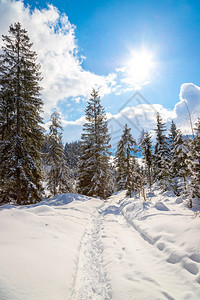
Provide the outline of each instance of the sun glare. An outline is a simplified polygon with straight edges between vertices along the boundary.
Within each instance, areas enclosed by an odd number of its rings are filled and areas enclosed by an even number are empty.
[[[129,81],[131,81],[136,85],[141,85],[150,80],[151,74],[155,65],[154,61],[153,60],[153,54],[145,50],[143,50],[140,52],[132,51],[130,60],[127,61],[126,66],[127,74],[129,78]]]

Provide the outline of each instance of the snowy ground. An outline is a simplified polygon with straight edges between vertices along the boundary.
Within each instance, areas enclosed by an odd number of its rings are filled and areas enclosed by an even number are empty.
[[[112,299],[121,300],[200,299],[200,218],[185,206],[181,199],[173,196],[169,193],[161,194],[156,190],[151,198],[144,202],[139,199],[130,199],[125,197],[125,191],[114,195],[105,202],[97,199],[73,194],[60,195],[36,205],[20,207],[7,205],[0,208],[0,299],[41,300],[60,300],[64,299],[81,300]]]

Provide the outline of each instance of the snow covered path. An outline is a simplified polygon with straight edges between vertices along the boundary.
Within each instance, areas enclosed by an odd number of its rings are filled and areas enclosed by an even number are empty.
[[[111,197],[109,204],[103,208],[102,213],[104,216],[102,235],[104,248],[104,263],[105,263],[109,281],[112,288],[112,299],[120,300],[121,299],[170,299],[200,299],[200,288],[198,284],[192,282],[193,278],[183,269],[167,262],[164,253],[156,248],[143,238],[139,232],[127,223],[124,217],[120,212],[124,205],[122,201],[123,199],[123,193],[118,196]]]
[[[16,207],[8,205],[0,209],[0,300],[9,300],[115,300],[200,300],[200,221],[199,217],[194,218],[194,213],[186,208],[177,197],[157,193],[151,201],[143,202],[139,199],[127,199],[124,191],[110,197],[106,202],[93,198],[73,194],[59,195],[32,206]]]
[[[85,233],[82,240],[80,247],[79,256],[77,262],[77,271],[74,280],[74,285],[72,293],[72,299],[82,300],[89,299],[103,299],[107,300],[112,298],[111,293],[111,288],[108,282],[107,277],[103,263],[103,246],[101,240],[100,234],[102,227],[102,219],[97,211],[92,217],[92,219],[89,228]]]

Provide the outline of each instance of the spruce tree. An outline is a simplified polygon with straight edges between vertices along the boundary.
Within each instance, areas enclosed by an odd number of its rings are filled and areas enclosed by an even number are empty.
[[[173,122],[175,121],[172,121],[170,126],[169,133],[169,139],[168,137],[170,147],[172,146],[173,148],[173,144],[177,135],[177,128],[175,123]]]
[[[131,174],[133,169],[132,164],[133,166],[135,162],[134,157],[135,159],[134,154],[136,151],[136,142],[134,138],[132,136],[130,132],[131,128],[128,128],[127,124],[126,123],[120,141],[118,142],[117,149],[115,156],[117,171],[117,176],[116,181],[118,186],[118,190],[127,189],[127,195],[131,197],[132,187],[132,176]]]
[[[169,156],[171,161],[170,165],[171,163],[171,174],[172,178],[178,177],[177,176],[177,172],[176,168],[173,168],[172,159],[174,156],[175,158],[174,153],[174,149],[175,145],[177,142],[176,137],[177,139],[178,131],[176,125],[173,121],[172,121],[170,126],[168,139],[169,145],[169,149],[170,151]]]
[[[79,160],[81,155],[81,148],[80,141],[75,141],[77,142],[66,143],[64,149],[65,154],[67,163],[71,170],[78,167]]]
[[[188,152],[189,157],[188,161],[189,167],[191,174],[191,183],[190,188],[191,196],[192,198],[197,197],[199,200],[200,198],[200,119],[199,117],[195,125],[195,136],[193,139],[191,143],[191,149],[189,153]]]
[[[169,147],[166,136],[165,135],[166,128],[165,124],[162,119],[162,118],[158,112],[157,115],[157,128],[155,129],[156,133],[156,141],[154,155],[154,176],[155,180],[158,180],[160,187],[164,190],[166,190],[170,188],[170,172],[169,168],[170,156],[170,152]]]
[[[180,130],[176,130],[176,135],[173,142],[172,141],[171,150],[171,156],[170,167],[172,182],[173,189],[175,194],[179,196],[183,189],[178,183],[178,178],[183,178],[184,184],[184,188],[186,191],[186,179],[189,174],[188,166],[187,165],[187,161],[188,153],[189,149],[187,145],[187,140],[184,139],[182,134]]]
[[[76,188],[78,177],[78,169],[81,153],[81,148],[80,141],[75,141],[77,142],[66,143],[64,149],[64,151],[67,163],[70,170],[69,169],[70,176],[74,183],[74,187]]]
[[[131,162],[130,182],[131,187],[130,191],[131,189],[130,197],[131,195],[131,193],[134,192],[134,194],[139,193],[139,198],[141,194],[143,198],[145,201],[145,187],[146,181],[145,174],[143,169],[134,158]]]
[[[146,131],[142,131],[139,143],[140,147],[141,147],[144,158],[145,164],[147,171],[147,175],[149,186],[151,189],[152,181],[152,168],[153,160],[152,147],[152,143],[150,134]]]
[[[181,191],[179,180],[177,176],[178,173],[176,167],[176,157],[174,154],[175,140],[178,134],[176,125],[173,120],[172,120],[169,131],[168,141],[169,143],[169,147],[170,153],[169,151],[170,165],[170,170],[171,186],[175,195],[179,196]]]
[[[48,137],[48,143],[49,147],[48,151],[46,155],[46,163],[49,169],[47,176],[47,187],[51,194],[55,196],[56,194],[69,192],[71,190],[70,186],[70,182],[68,172],[68,168],[64,152],[64,148],[62,142],[62,128],[61,123],[60,116],[58,112],[54,112],[51,116],[51,124],[49,128],[50,130]]]
[[[108,133],[108,128],[106,118],[105,110],[100,102],[100,98],[97,91],[94,88],[85,111],[86,122],[83,127],[83,131],[81,139],[81,153],[79,168],[79,192],[86,195],[91,196],[98,196],[104,199],[110,194],[110,168],[109,163],[110,147],[109,143],[110,141],[110,137]]]
[[[41,157],[40,151],[43,139],[43,128],[41,127],[42,119],[40,115],[43,103],[40,97],[40,86],[39,84],[41,80],[40,65],[36,63],[37,57],[36,53],[32,49],[32,45],[25,29],[23,29],[20,23],[16,23],[10,26],[9,31],[9,35],[3,37],[4,45],[0,57],[0,96],[1,100],[0,109],[0,167],[1,189],[1,199],[14,200],[19,204],[36,202],[41,200],[42,194],[40,161]]]

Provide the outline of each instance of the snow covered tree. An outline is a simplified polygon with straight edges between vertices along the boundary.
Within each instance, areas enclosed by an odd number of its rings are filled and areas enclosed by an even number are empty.
[[[118,186],[118,190],[126,189],[128,190],[127,195],[131,196],[132,187],[131,174],[132,166],[130,165],[134,164],[134,154],[136,151],[136,142],[134,138],[132,136],[130,132],[131,128],[128,128],[127,124],[126,123],[120,141],[118,142],[117,149],[115,156],[117,171],[117,176],[116,181]]]
[[[49,145],[48,152],[46,155],[46,163],[49,169],[47,176],[47,186],[51,194],[54,195],[61,193],[66,193],[70,191],[70,186],[68,172],[68,168],[65,157],[63,144],[62,143],[62,129],[59,112],[54,112],[51,116],[51,124],[49,128],[50,130],[48,137],[48,143]]]
[[[71,169],[79,167],[78,166],[79,161],[81,154],[81,146],[80,141],[75,141],[77,142],[66,143],[64,149],[65,154],[68,165]]]
[[[177,128],[175,123],[173,122],[175,121],[172,121],[170,126],[169,133],[169,138],[168,138],[170,146],[173,144],[177,135]]]
[[[86,122],[83,127],[83,131],[81,139],[81,153],[79,168],[79,192],[86,195],[91,196],[98,196],[104,199],[110,194],[110,174],[109,157],[110,153],[109,151],[110,147],[109,143],[110,139],[108,132],[105,110],[102,106],[100,102],[100,98],[97,91],[94,88],[85,111],[86,112],[85,119],[86,117]]]
[[[113,156],[110,162],[110,171],[109,173],[110,177],[109,175],[110,184],[110,188],[109,195],[111,195],[116,192],[117,192],[118,189],[117,188],[116,180],[117,174],[117,172],[114,160],[113,161]]]
[[[78,178],[78,169],[81,153],[81,145],[80,141],[75,141],[77,142],[66,143],[64,149],[66,160],[70,170],[69,174],[71,179],[73,182],[74,188],[76,189]]]
[[[145,164],[147,171],[147,176],[150,189],[151,188],[152,182],[152,168],[153,160],[152,147],[152,143],[150,134],[146,131],[142,131],[139,143],[141,149],[144,157]]]
[[[41,157],[40,151],[43,140],[43,129],[41,126],[42,120],[40,115],[43,103],[40,97],[40,87],[39,83],[41,80],[40,65],[36,63],[37,57],[36,53],[31,49],[32,45],[25,29],[23,29],[20,23],[16,23],[10,26],[9,31],[9,35],[3,37],[4,46],[2,48],[0,59],[0,139],[0,156],[1,199],[9,201],[14,199],[18,204],[31,203],[41,200],[42,194],[40,161]]]
[[[131,171],[130,174],[130,191],[129,195],[132,196],[132,192],[133,192],[135,196],[137,192],[138,194],[139,192],[139,197],[141,194],[145,201],[145,189],[146,179],[145,174],[143,169],[134,158],[132,159],[130,166]]]
[[[176,130],[176,136],[175,136],[171,146],[171,157],[170,166],[172,182],[172,186],[176,195],[177,195],[181,194],[182,188],[178,185],[177,178],[183,178],[184,182],[184,189],[186,189],[186,177],[189,175],[189,171],[187,165],[187,157],[189,149],[187,145],[187,140],[184,139],[182,134],[180,130]]]
[[[159,181],[160,187],[164,190],[168,190],[170,187],[170,169],[169,171],[170,153],[169,146],[167,140],[167,139],[164,133],[166,130],[165,124],[162,119],[159,113],[157,113],[157,128],[155,129],[156,133],[156,141],[154,155],[154,178]]]
[[[191,174],[191,181],[190,190],[191,196],[192,198],[196,197],[200,199],[200,119],[199,117],[195,125],[195,136],[192,141],[191,144],[191,149],[189,153],[188,154],[189,157],[187,162],[188,162],[189,167]]]
[[[172,120],[169,130],[168,140],[169,144],[170,155],[170,159],[171,159],[173,155],[172,151],[173,153],[174,144],[177,134],[178,134],[176,125],[173,120]]]

